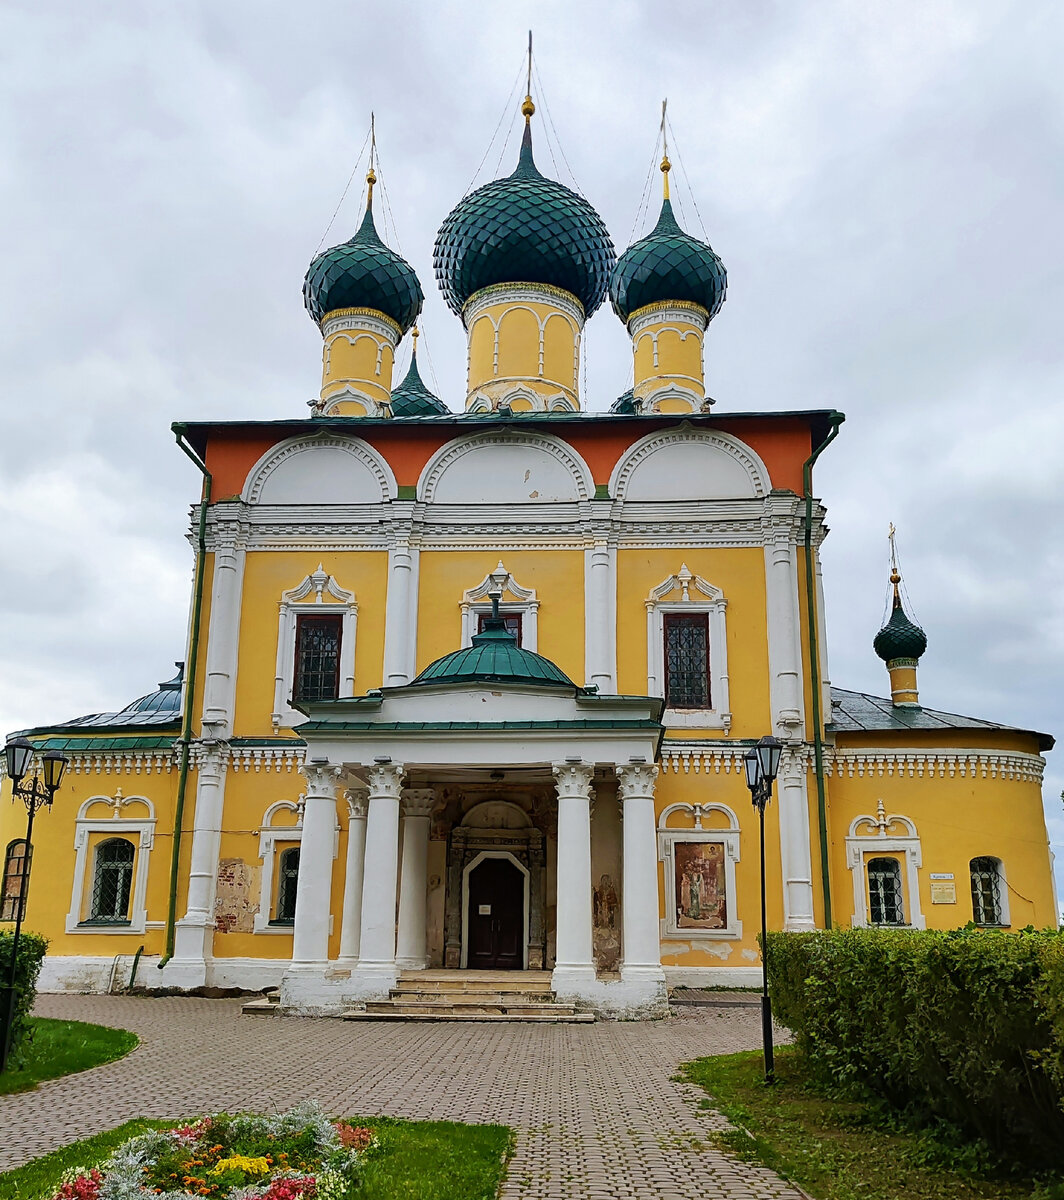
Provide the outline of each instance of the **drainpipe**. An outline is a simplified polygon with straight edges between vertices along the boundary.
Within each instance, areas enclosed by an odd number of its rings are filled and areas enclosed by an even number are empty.
[[[821,678],[817,624],[818,614],[812,544],[812,468],[822,452],[836,438],[845,415],[833,410],[829,415],[830,431],[803,464],[803,494],[805,502],[804,531],[808,643],[810,666],[812,677],[812,702],[814,757],[825,929],[832,929],[832,918],[824,760],[823,723],[821,708]]]
[[[173,429],[178,445],[203,474],[203,484],[198,525],[195,581],[183,718],[180,742],[181,751],[177,795],[175,806],[164,955],[156,967],[163,970],[174,954],[180,850],[184,811],[186,798],[193,722],[193,708],[197,675],[205,566],[205,535],[207,512],[211,497],[212,477],[203,460],[185,440],[185,425],[173,425]]]

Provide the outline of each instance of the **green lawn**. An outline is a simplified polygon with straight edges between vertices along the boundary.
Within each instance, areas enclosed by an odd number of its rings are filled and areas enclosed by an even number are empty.
[[[39,1082],[71,1074],[123,1057],[138,1044],[139,1039],[131,1032],[87,1023],[31,1017],[29,1024],[33,1035],[24,1048],[24,1061],[19,1069],[9,1068],[0,1075],[0,1095],[29,1090],[36,1087]]]
[[[719,1144],[742,1159],[763,1163],[821,1200],[1064,1200],[1064,1183],[996,1178],[975,1147],[939,1140],[926,1133],[887,1125],[874,1109],[859,1103],[829,1098],[814,1090],[794,1049],[786,1048],[776,1050],[777,1084],[766,1088],[760,1051],[702,1059],[684,1065],[684,1077],[710,1093],[712,1106],[725,1114],[740,1129],[715,1136]]]
[[[512,1139],[510,1130],[504,1126],[459,1124],[446,1122],[413,1122],[381,1117],[355,1117],[350,1122],[370,1126],[378,1131],[382,1147],[367,1162],[360,1200],[495,1200],[510,1152]],[[174,1122],[134,1120],[109,1132],[72,1144],[0,1176],[0,1200],[44,1200],[54,1192],[64,1173],[73,1167],[86,1168],[101,1162],[124,1140],[150,1128],[162,1128]]]

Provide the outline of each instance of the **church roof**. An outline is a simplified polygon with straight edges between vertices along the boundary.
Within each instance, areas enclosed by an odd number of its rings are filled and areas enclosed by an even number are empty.
[[[471,646],[453,652],[433,662],[418,675],[409,686],[465,683],[470,682],[504,682],[575,689],[576,685],[549,659],[519,646],[513,634],[506,629],[502,618],[487,620],[484,630],[473,637]]]
[[[33,734],[39,732],[89,731],[146,727],[159,727],[178,726],[181,719],[181,700],[184,675],[184,662],[177,662],[177,675],[171,679],[159,684],[157,689],[131,702],[120,711],[90,714],[61,723],[19,731],[19,735]]]
[[[826,727],[829,732],[932,731],[978,730],[1030,734],[1039,739],[1039,750],[1046,751],[1052,749],[1056,741],[1051,735],[1001,724],[986,720],[949,713],[923,707],[895,706],[890,699],[842,689],[832,686],[832,713]]]

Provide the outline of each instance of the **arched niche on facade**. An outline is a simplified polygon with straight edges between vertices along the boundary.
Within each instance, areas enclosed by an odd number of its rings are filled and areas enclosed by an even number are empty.
[[[383,458],[361,439],[324,435],[313,435],[290,439],[271,448],[255,465],[249,473],[241,498],[250,504],[293,505],[321,504],[344,505],[381,503],[395,497],[398,491],[393,473]]]
[[[686,423],[676,428],[652,433],[638,441],[616,465],[610,480],[610,495],[619,500],[645,501],[684,500],[749,499],[765,497],[771,489],[769,474],[762,460],[750,447],[732,435],[715,430],[703,430]]]
[[[595,492],[591,472],[581,457],[567,444],[552,435],[520,431],[492,430],[449,442],[431,458],[422,473],[418,486],[418,499],[441,504],[526,504],[587,500]]]

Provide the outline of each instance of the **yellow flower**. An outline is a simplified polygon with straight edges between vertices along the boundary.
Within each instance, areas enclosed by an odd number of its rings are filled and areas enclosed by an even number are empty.
[[[259,1175],[267,1173],[270,1169],[270,1165],[265,1157],[252,1158],[241,1155],[237,1155],[220,1160],[211,1170],[211,1175],[219,1175],[228,1170],[237,1169],[249,1175]]]

